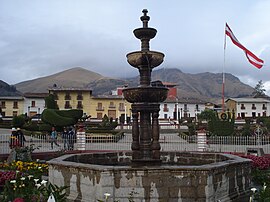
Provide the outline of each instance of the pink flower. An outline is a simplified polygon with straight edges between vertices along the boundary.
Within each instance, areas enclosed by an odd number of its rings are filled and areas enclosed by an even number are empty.
[[[14,202],[24,202],[26,201],[22,198],[17,198],[12,201]]]

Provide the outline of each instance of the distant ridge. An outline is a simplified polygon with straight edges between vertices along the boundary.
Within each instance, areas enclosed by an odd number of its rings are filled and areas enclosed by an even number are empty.
[[[127,85],[131,87],[137,86],[139,82],[139,76],[130,78],[120,79],[105,77],[99,74],[80,67],[75,67],[53,75],[22,82],[15,85],[18,90],[24,93],[26,92],[39,93],[47,92],[48,87],[57,84],[58,86],[71,87],[88,87],[93,89],[93,95],[109,94],[119,86]],[[185,73],[178,69],[173,68],[171,69],[160,69],[152,72],[152,80],[159,80],[176,84],[178,89],[178,98],[185,98],[207,100],[208,101],[212,99],[217,100],[221,99],[222,73],[211,73],[207,72],[195,74]],[[243,83],[236,77],[231,74],[226,73],[225,97],[247,97],[251,95],[254,90],[255,89]]]
[[[1,80],[0,81],[0,96],[4,97],[5,96],[9,97],[10,96],[19,96],[22,94],[18,91],[17,91],[15,86],[12,86]]]
[[[106,77],[103,76],[99,74],[85,69],[80,67],[75,67],[52,75],[35,79],[27,81],[21,82],[15,85],[18,90],[24,93],[28,92],[35,93],[47,93],[48,91],[48,87],[52,86],[55,84],[59,86],[70,87],[82,87],[86,85],[90,82],[101,79]]]

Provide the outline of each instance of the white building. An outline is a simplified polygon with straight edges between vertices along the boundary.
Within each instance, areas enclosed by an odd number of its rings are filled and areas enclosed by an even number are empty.
[[[41,114],[45,108],[45,97],[46,97],[50,94],[46,93],[28,93],[24,94],[24,110],[23,108],[24,114],[26,113],[29,117],[31,117],[37,114]]]
[[[265,117],[270,115],[270,100],[263,98],[230,98],[226,100],[226,106],[229,111],[230,111],[234,110],[235,114],[235,117],[238,119],[250,118],[263,117],[261,116]]]
[[[168,97],[164,102],[160,103],[160,113],[159,119],[168,119],[175,120],[185,118],[197,118],[197,114],[199,114],[203,111],[205,110],[205,103],[199,100],[190,99],[186,99],[174,97]]]

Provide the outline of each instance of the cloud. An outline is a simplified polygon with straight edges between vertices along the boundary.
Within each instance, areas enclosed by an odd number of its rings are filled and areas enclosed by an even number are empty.
[[[214,2],[209,0],[201,1],[181,1],[173,0],[169,3],[159,0],[154,3],[142,0],[135,1],[127,0],[112,1],[104,0],[80,0],[76,1],[68,0],[26,1],[14,0],[14,1],[0,1],[0,78],[11,84],[39,77],[45,76],[74,67],[80,66],[105,76],[118,77],[128,77],[132,75],[138,75],[138,71],[127,63],[126,54],[133,51],[140,50],[140,41],[133,36],[133,30],[142,26],[140,19],[142,9],[147,8],[151,19],[148,26],[158,29],[157,37],[150,41],[150,49],[165,53],[165,61],[159,68],[178,68],[187,73],[212,72],[220,72],[224,71],[240,77],[241,81],[254,86],[258,80],[269,81],[268,75],[268,58],[270,58],[270,30],[269,26],[270,22],[270,3],[265,1],[243,1],[225,0]],[[252,66],[247,60],[243,52],[227,39],[227,45],[225,53],[225,67],[224,63],[224,27],[225,21],[229,23],[240,42],[257,55],[265,60],[265,65],[260,71]]]

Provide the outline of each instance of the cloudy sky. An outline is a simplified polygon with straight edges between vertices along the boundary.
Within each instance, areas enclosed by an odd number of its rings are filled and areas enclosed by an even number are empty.
[[[74,67],[81,67],[111,77],[130,77],[138,74],[137,70],[128,65],[126,61],[126,54],[140,49],[140,42],[133,35],[132,31],[136,28],[141,27],[140,17],[144,8],[148,9],[150,18],[149,26],[158,29],[157,35],[151,42],[151,49],[162,52],[166,55],[164,63],[159,68],[177,68],[186,73],[212,72],[217,73],[224,71],[239,77],[241,81],[254,87],[259,80],[263,81],[265,89],[270,93],[270,1],[264,0],[184,0],[100,0],[0,0],[0,79],[10,84],[15,84],[19,82],[49,75]],[[244,46],[266,62],[262,69],[257,69],[248,62],[243,51],[237,47],[227,38],[227,45],[224,53],[224,32],[225,22],[227,22],[238,39]]]

